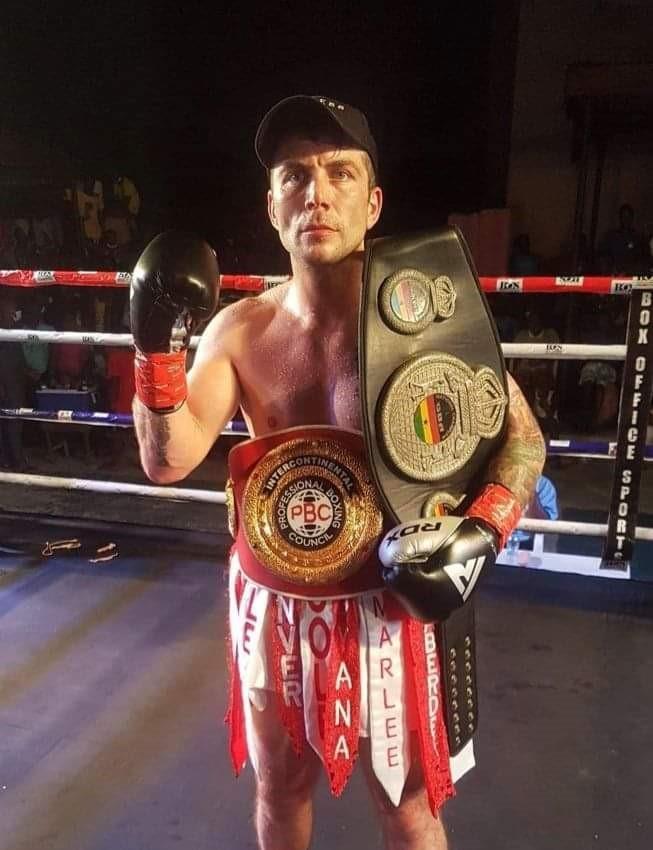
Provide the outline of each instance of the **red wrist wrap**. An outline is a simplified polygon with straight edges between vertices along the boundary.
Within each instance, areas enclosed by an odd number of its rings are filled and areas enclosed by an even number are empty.
[[[185,364],[187,352],[146,354],[136,348],[135,355],[135,378],[136,392],[140,400],[150,409],[156,411],[171,411],[179,407],[186,397],[187,393]]]
[[[501,484],[487,484],[465,512],[465,516],[476,517],[485,521],[499,534],[499,550],[503,549],[506,544],[508,538],[518,523],[522,513],[522,508],[513,493]]]

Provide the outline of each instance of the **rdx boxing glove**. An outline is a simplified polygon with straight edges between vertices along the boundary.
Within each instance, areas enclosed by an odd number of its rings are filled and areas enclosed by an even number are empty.
[[[489,484],[469,506],[463,517],[447,516],[417,520],[399,525],[386,534],[379,547],[379,558],[382,564],[382,575],[387,587],[397,595],[411,616],[425,622],[442,621],[469,599],[482,573],[492,566],[510,534],[519,521],[521,508],[514,495],[501,484]]]
[[[219,272],[216,254],[211,247],[197,236],[176,231],[167,231],[154,238],[143,251],[133,271],[130,295],[130,317],[135,346],[135,371],[137,395],[148,408],[156,412],[168,413],[180,408],[186,397],[186,353],[192,336],[199,326],[210,318],[217,308],[219,291]]]

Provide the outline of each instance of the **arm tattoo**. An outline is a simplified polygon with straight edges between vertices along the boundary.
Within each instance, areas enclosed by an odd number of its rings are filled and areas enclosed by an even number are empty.
[[[135,395],[132,408],[134,423],[141,454],[144,450],[148,456],[153,457],[157,465],[161,467],[170,467],[171,464],[167,457],[171,434],[170,424],[166,415],[159,415],[149,412]]]
[[[162,467],[169,467],[170,463],[167,457],[167,452],[170,439],[170,424],[166,416],[162,415],[156,419],[152,420],[150,426],[150,437],[153,450],[157,464]]]
[[[503,445],[489,463],[484,477],[486,481],[502,484],[513,493],[525,510],[531,500],[537,480],[542,471],[546,455],[545,443],[537,422],[516,382],[508,375],[509,395],[509,407],[506,433]]]

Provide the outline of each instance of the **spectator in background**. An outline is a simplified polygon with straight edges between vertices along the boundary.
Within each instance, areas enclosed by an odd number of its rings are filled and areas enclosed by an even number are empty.
[[[57,215],[47,217],[38,217],[33,219],[34,240],[37,266],[41,269],[51,269],[58,268],[63,240],[61,221]]]
[[[89,376],[92,369],[92,352],[89,346],[73,343],[57,343],[53,348],[50,361],[54,385],[66,389],[80,390],[83,384],[89,380]],[[80,326],[77,312],[67,312],[64,317],[62,331],[79,332]]]
[[[545,436],[555,439],[559,434],[557,387],[556,388],[558,361],[537,359],[518,359],[512,361],[510,370],[529,403]],[[527,326],[516,334],[514,342],[529,344],[556,344],[561,341],[557,332],[553,327],[545,327],[539,312],[534,309],[529,309],[526,314]]]
[[[634,223],[635,216],[633,208],[630,204],[626,203],[619,208],[619,226],[606,232],[601,240],[598,253],[600,271],[605,274],[640,275],[646,271],[646,249],[644,237],[635,230]]]
[[[104,351],[107,387],[107,398],[110,412],[131,414],[132,404],[135,393],[134,372],[134,350],[130,347],[106,346]],[[129,325],[121,318],[113,333],[126,334],[131,333]]]
[[[115,231],[105,227],[99,247],[99,257],[98,268],[106,270],[120,270],[124,267],[122,250]],[[94,330],[103,331],[111,325],[111,291],[98,289],[94,294],[93,315],[92,319]]]
[[[503,343],[508,343],[513,342],[517,329],[517,324],[515,318],[506,313],[501,313],[494,316],[500,340]]]
[[[57,245],[51,241],[50,236],[44,230],[41,234],[40,241],[35,244],[34,259],[35,266],[39,269],[53,269],[58,267],[59,249]]]
[[[547,477],[542,474],[537,481],[535,491],[532,498],[523,515],[525,518],[551,520],[559,520],[559,511],[557,493],[554,483]],[[533,537],[533,533],[520,529],[515,529],[512,533],[507,544],[508,550],[514,551],[524,544],[524,548],[529,548]]]
[[[82,181],[77,181],[75,195],[77,211],[80,220],[83,242],[82,246],[85,256],[89,259],[95,261],[97,257],[97,250],[102,234],[101,217],[104,205],[102,182],[89,176]]]
[[[535,519],[558,520],[559,516],[559,512],[556,488],[553,483],[548,477],[541,475],[536,484],[535,492],[531,501],[525,512],[526,517]]]
[[[528,233],[521,233],[515,239],[513,245],[513,249],[509,259],[509,275],[517,277],[521,277],[537,275],[539,267],[538,259],[531,251],[530,238]]]
[[[119,270],[121,263],[121,250],[115,230],[105,227],[102,236],[99,249],[99,267],[108,270]]]
[[[0,407],[15,409],[26,406],[27,372],[22,347],[14,342],[0,341]],[[23,424],[21,420],[0,418],[0,461],[4,467],[17,471],[24,471],[28,468],[23,449]],[[18,313],[15,300],[11,296],[0,293],[0,327],[7,329],[15,328]]]
[[[22,348],[26,366],[27,380],[27,394],[30,406],[34,406],[34,392],[42,385],[47,384],[48,378],[50,347],[49,343],[37,340],[22,343]],[[21,326],[26,329],[48,331],[53,331],[54,327],[46,322],[44,316],[45,304],[37,292],[30,292],[23,303]]]
[[[132,346],[126,347],[106,346],[104,350],[105,368],[105,394],[109,411],[113,413],[131,414],[133,400],[135,393],[134,360],[134,352]],[[129,443],[133,442],[130,429],[117,427],[112,429],[109,438],[109,450],[110,454],[107,464],[114,465],[124,454]],[[113,333],[130,333],[128,314],[124,313],[113,327]]]
[[[96,324],[97,328],[109,332],[111,328],[122,327],[121,322],[126,321],[129,328],[129,287],[125,286],[111,286],[104,288],[98,288],[98,293],[104,304],[103,311],[103,323],[101,326]]]
[[[119,246],[121,256],[119,262],[124,263],[125,269],[131,267],[131,263],[125,262],[125,258],[129,255],[133,239],[133,232],[131,224],[130,217],[125,205],[122,201],[112,200],[107,205],[105,209],[103,222],[104,232],[113,231],[115,243]]]
[[[141,201],[140,194],[133,181],[125,176],[115,176],[113,180],[113,198],[122,203],[128,215],[130,228],[134,236],[138,231],[138,217],[141,205]]]
[[[619,374],[614,362],[590,360],[584,363],[580,372],[579,381],[578,407],[576,415],[576,425],[579,430],[587,432],[612,426],[616,421],[618,410],[619,388]],[[624,343],[624,332],[623,316],[621,321],[614,317],[608,304],[599,304],[598,312],[587,311],[584,315],[585,320],[581,330],[581,342],[588,344],[599,344],[603,345]]]

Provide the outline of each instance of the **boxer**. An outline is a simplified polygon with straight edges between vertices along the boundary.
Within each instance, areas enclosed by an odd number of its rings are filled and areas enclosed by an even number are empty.
[[[420,564],[400,572],[411,555],[388,523],[381,562],[368,545],[361,557],[366,565],[356,572],[343,555],[343,568],[302,586],[297,557],[286,571],[278,551],[265,560],[266,537],[251,545],[268,495],[286,475],[296,475],[282,497],[289,540],[319,541],[315,529],[334,532],[342,505],[329,503],[333,493],[366,488],[362,459],[357,339],[365,237],[381,216],[382,202],[376,146],[363,113],[329,98],[299,96],[283,100],[269,111],[259,126],[254,148],[269,177],[267,208],[270,221],[290,257],[292,275],[287,283],[227,307],[216,315],[218,266],[214,252],[201,240],[179,233],[161,234],[146,248],[134,271],[131,296],[137,390],[133,413],[143,469],[157,483],[178,482],[198,466],[240,406],[253,439],[231,452],[236,544],[230,572],[230,613],[234,663],[230,709],[232,759],[239,770],[247,750],[256,772],[256,829],[261,850],[306,850],[311,839],[313,791],[323,762],[335,794],[341,792],[357,754],[380,819],[387,849],[422,850],[448,847],[439,807],[454,792],[440,709],[439,672],[433,632],[422,622],[425,645],[423,686],[435,746],[425,761],[415,714],[415,676],[409,668],[411,625],[435,612],[442,618],[462,602],[446,575],[448,555],[438,555],[440,545],[490,563],[531,496],[545,457],[542,435],[517,385],[509,378],[509,407],[503,444],[488,466],[478,502],[446,537],[418,528]],[[192,333],[209,318],[188,375],[184,358]],[[380,544],[382,519],[370,508],[360,527]],[[293,525],[297,509],[305,524]]]

